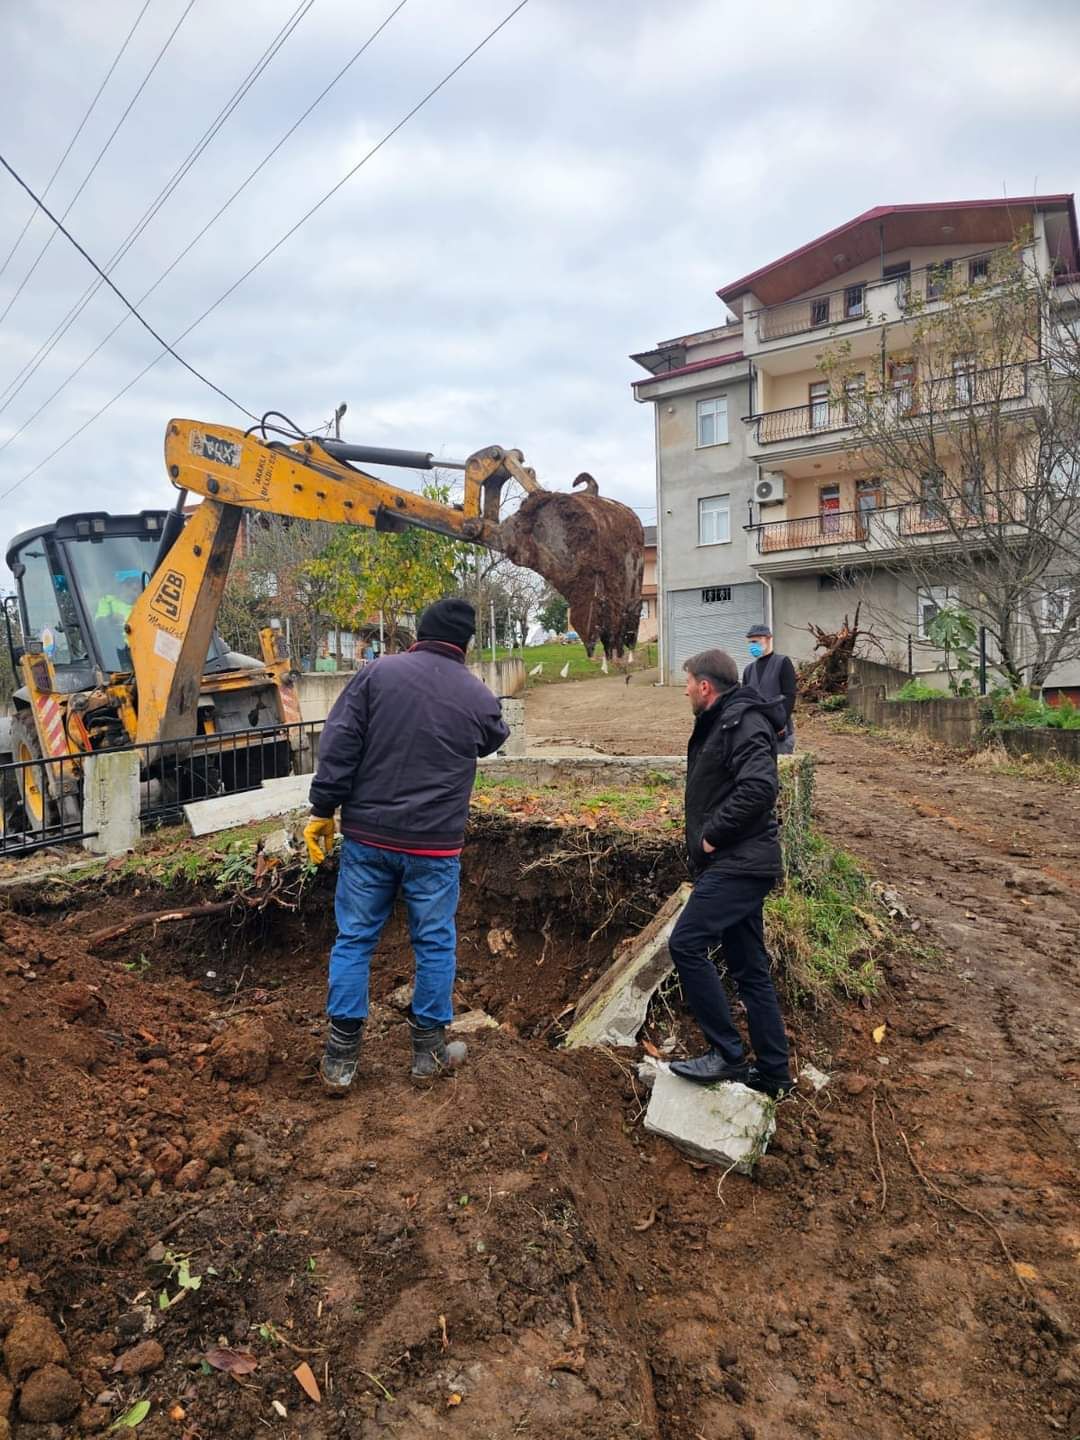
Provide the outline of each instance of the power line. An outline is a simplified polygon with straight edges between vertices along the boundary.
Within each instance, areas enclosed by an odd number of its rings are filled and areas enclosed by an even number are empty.
[[[520,1],[431,89],[313,206],[173,341],[176,346],[193,331],[283,245],[438,93],[528,4],[529,0]],[[0,500],[5,499],[65,449],[141,380],[172,348],[160,341],[166,347],[90,417],[30,470],[0,495]],[[251,416],[251,411],[230,400],[236,407]]]
[[[103,92],[135,33],[152,0],[144,0],[144,4],[115,56],[89,105],[54,169],[43,191],[43,197],[47,195],[94,110]],[[28,230],[37,212],[37,207],[32,206],[22,229],[0,267],[0,277],[2,277]]]
[[[122,243],[104,265],[110,274],[132,247],[181,183],[314,4],[314,0],[302,0],[196,144]],[[4,389],[0,413],[4,413],[101,288],[102,280],[95,279],[30,360],[25,363]],[[4,449],[56,396],[58,389],[49,398],[0,448]],[[135,303],[141,304],[164,276]],[[78,369],[67,378],[73,379]],[[121,323],[126,323],[126,313]]]
[[[140,313],[135,306],[118,288],[105,272],[37,195],[31,189],[1,153],[0,164],[25,191],[46,216],[96,272],[153,338],[187,370],[223,398],[254,420],[259,418],[199,371],[181,356]]]
[[[145,88],[197,0],[188,0],[187,5],[113,129],[60,218],[66,218],[84,190],[107,152],[124,122]],[[20,296],[55,238],[55,229],[49,235],[13,295],[0,315],[1,326]]]
[[[229,208],[333,88],[401,10],[409,0],[400,1],[293,124],[163,272],[135,303],[140,306],[174,270]],[[128,316],[124,315],[103,339],[75,368],[0,447],[0,453],[23,432],[81,372],[126,322]],[[0,411],[6,407],[6,400]]]

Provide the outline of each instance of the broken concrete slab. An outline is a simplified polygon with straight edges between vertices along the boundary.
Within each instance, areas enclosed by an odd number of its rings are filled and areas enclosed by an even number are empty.
[[[644,1121],[645,1130],[666,1139],[692,1157],[707,1163],[749,1174],[755,1162],[764,1152],[775,1129],[775,1101],[741,1084],[723,1083],[712,1086],[702,1086],[674,1075],[666,1064],[656,1064],[656,1075]]]
[[[307,807],[312,776],[305,774],[265,780],[259,789],[192,802],[183,806],[184,814],[193,835],[197,837],[259,821]]]
[[[668,948],[670,934],[689,896],[691,887],[685,883],[677,889],[645,929],[617,948],[615,961],[585,994],[579,1002],[564,1042],[566,1048],[603,1045],[632,1046],[645,1019],[652,996],[673,967]]]
[[[804,1080],[812,1087],[815,1093],[819,1093],[824,1088],[829,1085],[831,1078],[829,1074],[809,1063],[802,1063],[799,1068],[799,1079]]]

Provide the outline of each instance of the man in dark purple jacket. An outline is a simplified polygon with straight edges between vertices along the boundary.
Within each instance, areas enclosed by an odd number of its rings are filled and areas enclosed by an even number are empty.
[[[312,817],[304,831],[309,856],[318,865],[334,847],[334,811],[340,807],[344,839],[335,899],[338,935],[331,953],[328,997],[329,1033],[320,1071],[329,1093],[344,1095],[356,1073],[367,1012],[370,959],[400,890],[405,900],[415,961],[415,983],[410,1015],[414,1079],[431,1078],[465,1057],[463,1043],[446,1044],[456,966],[456,924],[460,857],[477,759],[498,749],[509,735],[497,698],[465,667],[465,654],[475,630],[474,608],[462,599],[446,599],[429,606],[420,617],[417,642],[406,654],[383,657],[359,671],[334,704],[321,736],[317,769],[310,790]]]

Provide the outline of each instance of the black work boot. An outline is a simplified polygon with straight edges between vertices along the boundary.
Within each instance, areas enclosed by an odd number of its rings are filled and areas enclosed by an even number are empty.
[[[411,1015],[409,1020],[412,1044],[412,1058],[411,1077],[416,1080],[432,1079],[453,1069],[464,1061],[468,1047],[461,1041],[446,1042],[446,1026],[421,1027]]]
[[[789,1074],[780,1075],[763,1072],[755,1065],[751,1065],[744,1083],[751,1089],[775,1099],[784,1098],[794,1087],[794,1083]]]
[[[346,1094],[355,1076],[358,1067],[364,1026],[364,1020],[331,1017],[324,1053],[320,1065],[320,1074],[325,1090],[330,1095],[340,1097]]]
[[[744,1060],[736,1063],[728,1062],[718,1050],[712,1048],[704,1054],[689,1060],[673,1061],[670,1065],[671,1072],[680,1077],[702,1084],[712,1084],[722,1082],[738,1082],[745,1083],[752,1067]]]

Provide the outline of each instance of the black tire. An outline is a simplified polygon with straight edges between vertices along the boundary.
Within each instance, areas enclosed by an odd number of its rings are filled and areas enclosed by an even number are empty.
[[[15,771],[24,823],[24,832],[43,834],[58,823],[56,805],[49,795],[43,765],[25,765]],[[12,752],[16,761],[37,761],[42,759],[42,752],[32,714],[29,710],[19,710],[11,721]]]

